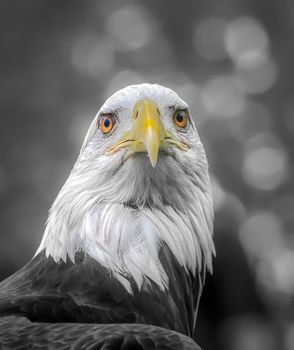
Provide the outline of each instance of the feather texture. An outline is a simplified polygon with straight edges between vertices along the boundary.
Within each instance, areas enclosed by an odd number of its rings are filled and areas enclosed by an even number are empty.
[[[142,84],[125,88],[108,99],[98,113],[88,132],[75,166],[52,206],[43,238],[37,253],[45,250],[47,256],[52,256],[56,262],[69,258],[74,261],[75,252],[81,249],[108,269],[130,290],[127,276],[132,276],[140,288],[144,279],[148,277],[164,289],[168,283],[167,277],[158,259],[158,251],[163,242],[167,244],[184,269],[189,269],[195,276],[197,270],[206,269],[211,270],[214,247],[212,239],[213,221],[213,209],[207,161],[204,150],[193,122],[187,134],[179,134],[189,145],[189,150],[184,152],[174,147],[160,153],[156,168],[152,167],[144,153],[134,154],[130,159],[127,148],[110,156],[105,155],[106,148],[123,134],[131,126],[130,112],[138,98],[153,99],[160,108],[163,121],[167,130],[175,132],[169,110],[171,106],[180,106],[187,109],[187,104],[171,90],[157,85]],[[116,110],[119,117],[117,133],[102,139],[97,130],[97,119],[102,112],[107,112]]]
[[[33,259],[20,270],[0,284],[0,349],[26,349],[30,346],[37,349],[200,349],[189,337],[194,337],[197,310],[206,272],[212,269],[212,256],[215,252],[212,239],[213,223],[213,208],[207,159],[192,118],[186,131],[178,131],[173,122],[173,112],[178,109],[187,109],[188,105],[174,91],[157,85],[143,84],[131,86],[119,91],[107,100],[100,110],[89,128],[76,164],[51,208],[42,241]],[[171,144],[159,153],[156,168],[152,167],[145,153],[132,153],[125,147],[109,156],[105,151],[131,129],[133,105],[140,99],[150,99],[155,103],[165,130],[187,146],[184,151]],[[111,113],[116,116],[116,129],[107,136],[102,134],[96,125],[102,113]]]
[[[0,316],[13,315],[25,316],[32,321],[45,322],[111,323],[131,323],[152,324],[193,336],[194,328],[194,310],[197,309],[198,297],[201,293],[202,283],[200,279],[193,279],[192,274],[184,272],[168,247],[164,245],[160,250],[159,257],[169,279],[169,288],[163,290],[150,279],[145,280],[140,290],[134,280],[130,279],[131,293],[113,276],[111,272],[92,258],[80,252],[76,256],[75,263],[69,261],[56,263],[51,257],[47,258],[43,252],[39,254],[20,270],[0,284]]]
[[[137,324],[111,324],[103,325],[68,323],[59,324],[37,323],[32,323],[24,317],[11,317],[0,318],[0,349],[5,350],[43,349],[52,350],[118,350],[200,350],[196,343],[190,338],[182,334],[154,326]],[[13,332],[13,337],[10,336]]]

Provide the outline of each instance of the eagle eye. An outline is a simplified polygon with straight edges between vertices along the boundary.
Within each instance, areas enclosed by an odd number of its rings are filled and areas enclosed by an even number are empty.
[[[178,110],[174,113],[173,118],[174,123],[178,128],[183,129],[187,126],[187,125],[189,118],[189,114],[187,110]]]
[[[115,124],[115,117],[111,114],[105,114],[104,116],[103,114],[99,120],[99,126],[103,134],[108,134],[113,128]]]

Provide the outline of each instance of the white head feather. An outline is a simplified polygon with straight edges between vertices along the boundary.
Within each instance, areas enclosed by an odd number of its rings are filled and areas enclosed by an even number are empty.
[[[69,177],[51,207],[44,235],[36,254],[43,250],[57,262],[69,258],[74,262],[76,251],[83,251],[108,269],[129,289],[128,277],[132,276],[140,288],[144,279],[148,278],[158,284],[161,289],[168,287],[168,278],[158,256],[161,244],[165,242],[181,265],[194,274],[206,268],[211,269],[214,247],[212,239],[213,223],[213,208],[206,156],[192,119],[187,133],[179,133],[174,125],[172,116],[174,109],[185,109],[189,106],[172,90],[158,85],[144,84],[129,86],[115,93],[103,105],[89,128],[77,161]],[[151,99],[158,105],[164,127],[190,146],[186,152],[171,146],[168,153],[160,153],[156,167],[152,167],[145,153],[135,154],[129,158],[127,149],[123,149],[111,155],[106,155],[105,151],[131,127],[131,117],[134,105],[139,99]],[[105,137],[97,127],[97,119],[102,113],[116,113],[118,120],[115,130],[109,137]]]

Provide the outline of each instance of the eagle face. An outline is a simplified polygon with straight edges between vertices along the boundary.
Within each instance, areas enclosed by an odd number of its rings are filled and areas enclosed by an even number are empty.
[[[162,289],[169,287],[169,279],[159,257],[160,248],[166,244],[177,262],[193,274],[207,268],[211,269],[211,261],[214,248],[212,239],[213,221],[213,208],[206,156],[187,104],[174,91],[158,85],[142,84],[129,86],[115,93],[103,105],[94,119],[87,133],[75,166],[52,206],[43,238],[37,253],[45,250],[47,256],[52,256],[56,262],[70,258],[74,263],[76,252],[82,251],[111,271],[113,275],[121,281],[129,291],[130,276],[140,288],[146,279],[153,281]]]
[[[172,90],[158,85],[142,84],[127,87],[117,92],[104,103],[94,120],[90,128],[81,151],[81,155],[74,171],[81,172],[81,177],[92,176],[84,171],[88,171],[101,179],[99,186],[105,186],[106,201],[117,201],[134,207],[157,206],[163,203],[175,204],[175,197],[184,198],[189,188],[187,177],[191,176],[191,180],[195,182],[195,174],[201,176],[207,172],[206,157],[193,120],[190,116],[188,105]],[[117,191],[117,184],[125,191]]]
[[[97,129],[90,145],[98,148],[102,154],[112,155],[123,149],[123,161],[135,154],[142,152],[147,152],[152,167],[156,167],[158,153],[168,153],[172,145],[182,150],[187,149],[188,145],[189,137],[195,128],[191,126],[187,104],[179,98],[177,94],[169,89],[156,85],[143,84],[131,86],[119,91],[108,99],[102,107],[96,118],[97,122]],[[188,132],[190,135],[185,137]]]

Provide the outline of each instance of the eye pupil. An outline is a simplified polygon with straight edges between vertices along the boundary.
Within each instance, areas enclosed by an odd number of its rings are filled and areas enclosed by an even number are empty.
[[[184,119],[183,115],[179,113],[179,115],[178,113],[176,118],[179,123],[183,122],[183,118]]]
[[[110,123],[111,123],[109,118],[105,118],[104,121],[104,125],[107,129],[110,125]]]

